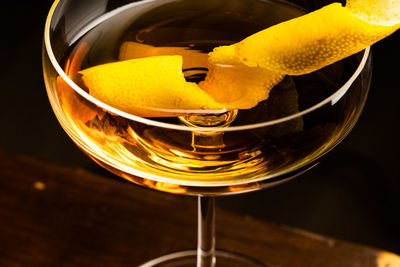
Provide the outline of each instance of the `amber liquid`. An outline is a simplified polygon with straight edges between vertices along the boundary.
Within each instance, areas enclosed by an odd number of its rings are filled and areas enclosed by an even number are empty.
[[[358,106],[362,105],[361,90],[361,81],[357,81],[341,100],[333,105],[327,105],[307,115],[274,125],[238,131],[204,132],[201,127],[196,131],[183,131],[154,126],[117,116],[89,102],[71,88],[58,83],[58,96],[68,123],[67,131],[78,145],[102,166],[133,182],[165,191],[180,193],[202,192],[208,189],[227,191],[250,190],[260,186],[259,182],[268,180],[272,181],[306,168],[340,141],[353,126],[354,117],[358,116]],[[207,72],[206,55],[216,46],[234,43],[258,31],[280,22],[304,14],[304,10],[279,2],[248,0],[210,1],[185,0],[181,1],[162,1],[131,4],[109,18],[102,20],[93,28],[79,35],[62,62],[66,73],[72,76],[81,69],[122,59],[174,53],[183,55],[184,71],[187,80],[198,82],[202,80]],[[354,56],[309,75],[293,77],[288,76],[272,90],[269,99],[248,110],[239,110],[227,128],[263,122],[281,118],[309,108],[328,97],[344,84],[359,65],[359,56]],[[150,119],[173,125],[186,125],[177,117],[163,117]],[[192,118],[194,120],[214,120],[212,115]],[[141,48],[125,51],[128,43]]]

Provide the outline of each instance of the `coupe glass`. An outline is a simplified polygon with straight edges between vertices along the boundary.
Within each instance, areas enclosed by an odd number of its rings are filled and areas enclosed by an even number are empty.
[[[234,43],[253,32],[239,26],[232,31],[227,30],[226,23],[214,23],[212,31],[218,35],[201,35],[210,32],[210,18],[200,20],[207,14],[220,12],[228,16],[247,17],[264,16],[260,8],[251,9],[255,16],[246,9],[246,0],[203,1],[199,4],[194,0],[169,1],[139,0],[135,1],[99,0],[56,0],[49,13],[45,27],[43,53],[44,78],[49,99],[55,114],[61,125],[74,142],[91,158],[106,169],[136,184],[166,192],[196,196],[198,200],[198,249],[174,253],[149,261],[141,266],[266,266],[256,260],[230,252],[215,250],[214,219],[214,202],[216,196],[248,192],[274,186],[294,178],[317,164],[319,159],[340,142],[352,129],[359,117],[368,93],[371,73],[370,48],[353,56],[311,74],[297,77],[288,76],[272,90],[269,99],[260,103],[255,110],[243,110],[213,114],[199,114],[193,111],[165,111],[179,113],[182,117],[146,118],[129,114],[94,98],[72,78],[77,71],[70,56],[75,53],[85,58],[92,47],[76,52],[77,44],[81,44],[87,34],[98,28],[101,23],[116,22],[121,18],[121,24],[113,24],[114,31],[101,30],[101,34],[95,34],[96,45],[92,46],[108,55],[108,61],[116,61],[115,53],[110,52],[110,46],[117,46],[113,40],[121,40],[114,34],[123,23],[133,10],[141,14],[129,20],[130,25],[145,23],[146,19],[157,20],[158,16],[169,23],[166,13],[172,21],[183,14],[185,23],[179,23],[174,25],[186,25],[193,18],[196,28],[196,43],[209,43],[211,38],[217,38],[214,43]],[[322,6],[327,1],[261,1],[259,5],[271,8],[266,10],[276,22],[297,16],[305,10],[314,10]],[[179,47],[187,36],[186,44],[193,42],[193,30],[182,34],[165,35],[166,41],[159,46]],[[199,65],[185,70],[186,79],[193,81],[203,79],[208,67]],[[178,13],[163,12],[164,5],[180,5],[184,5]],[[148,32],[158,27],[162,30],[169,29],[169,25],[146,28]],[[271,26],[266,22],[261,28]],[[95,58],[90,64],[97,65]],[[155,47],[160,44],[149,42]],[[208,51],[204,50],[200,52],[205,55]]]

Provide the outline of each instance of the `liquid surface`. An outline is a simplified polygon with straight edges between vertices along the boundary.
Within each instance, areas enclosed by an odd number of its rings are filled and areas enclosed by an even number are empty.
[[[351,128],[359,106],[362,102],[360,81],[356,81],[354,85],[339,102],[329,105],[307,115],[275,125],[243,131],[223,132],[182,131],[146,125],[114,115],[90,103],[70,88],[58,83],[58,95],[67,120],[63,126],[78,145],[101,165],[131,181],[161,190],[186,194],[189,186],[202,187],[225,186],[231,191],[240,190],[241,185],[294,172],[311,163],[338,143]],[[207,70],[207,53],[217,46],[234,43],[258,31],[275,24],[304,14],[303,10],[280,2],[250,1],[239,0],[229,1],[188,1],[157,1],[132,4],[87,32],[71,47],[63,62],[66,73],[72,76],[79,70],[105,63],[125,59],[167,54],[181,54],[184,61],[184,73],[187,80],[198,82],[202,80]],[[332,94],[346,82],[358,66],[360,60],[355,56],[308,75],[293,77],[288,76],[271,91],[269,98],[251,109],[238,111],[230,124],[232,126],[246,125],[281,118],[311,107]],[[176,117],[154,119],[172,124],[183,125],[182,120]]]

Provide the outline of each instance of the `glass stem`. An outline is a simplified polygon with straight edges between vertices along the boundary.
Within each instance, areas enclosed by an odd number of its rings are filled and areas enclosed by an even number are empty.
[[[197,257],[197,267],[214,267],[216,262],[215,255],[215,197],[206,197],[198,196],[198,234]]]

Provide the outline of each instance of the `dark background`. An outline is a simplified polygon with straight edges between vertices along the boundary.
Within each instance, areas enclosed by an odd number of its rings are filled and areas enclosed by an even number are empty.
[[[239,213],[301,228],[325,235],[368,245],[400,253],[400,164],[399,160],[400,144],[398,129],[400,110],[399,106],[400,96],[399,88],[400,34],[397,33],[373,46],[374,67],[371,91],[364,111],[359,122],[353,131],[320,165],[301,177],[277,187],[249,194],[219,198],[216,202],[219,206]],[[0,150],[28,155],[44,160],[72,166],[79,166],[108,176],[112,178],[117,178],[103,170],[85,156],[72,142],[60,127],[49,105],[42,77],[41,60],[42,35],[47,12],[53,2],[48,0],[39,1],[10,1],[2,7],[1,26],[1,76],[0,119],[1,123]]]

